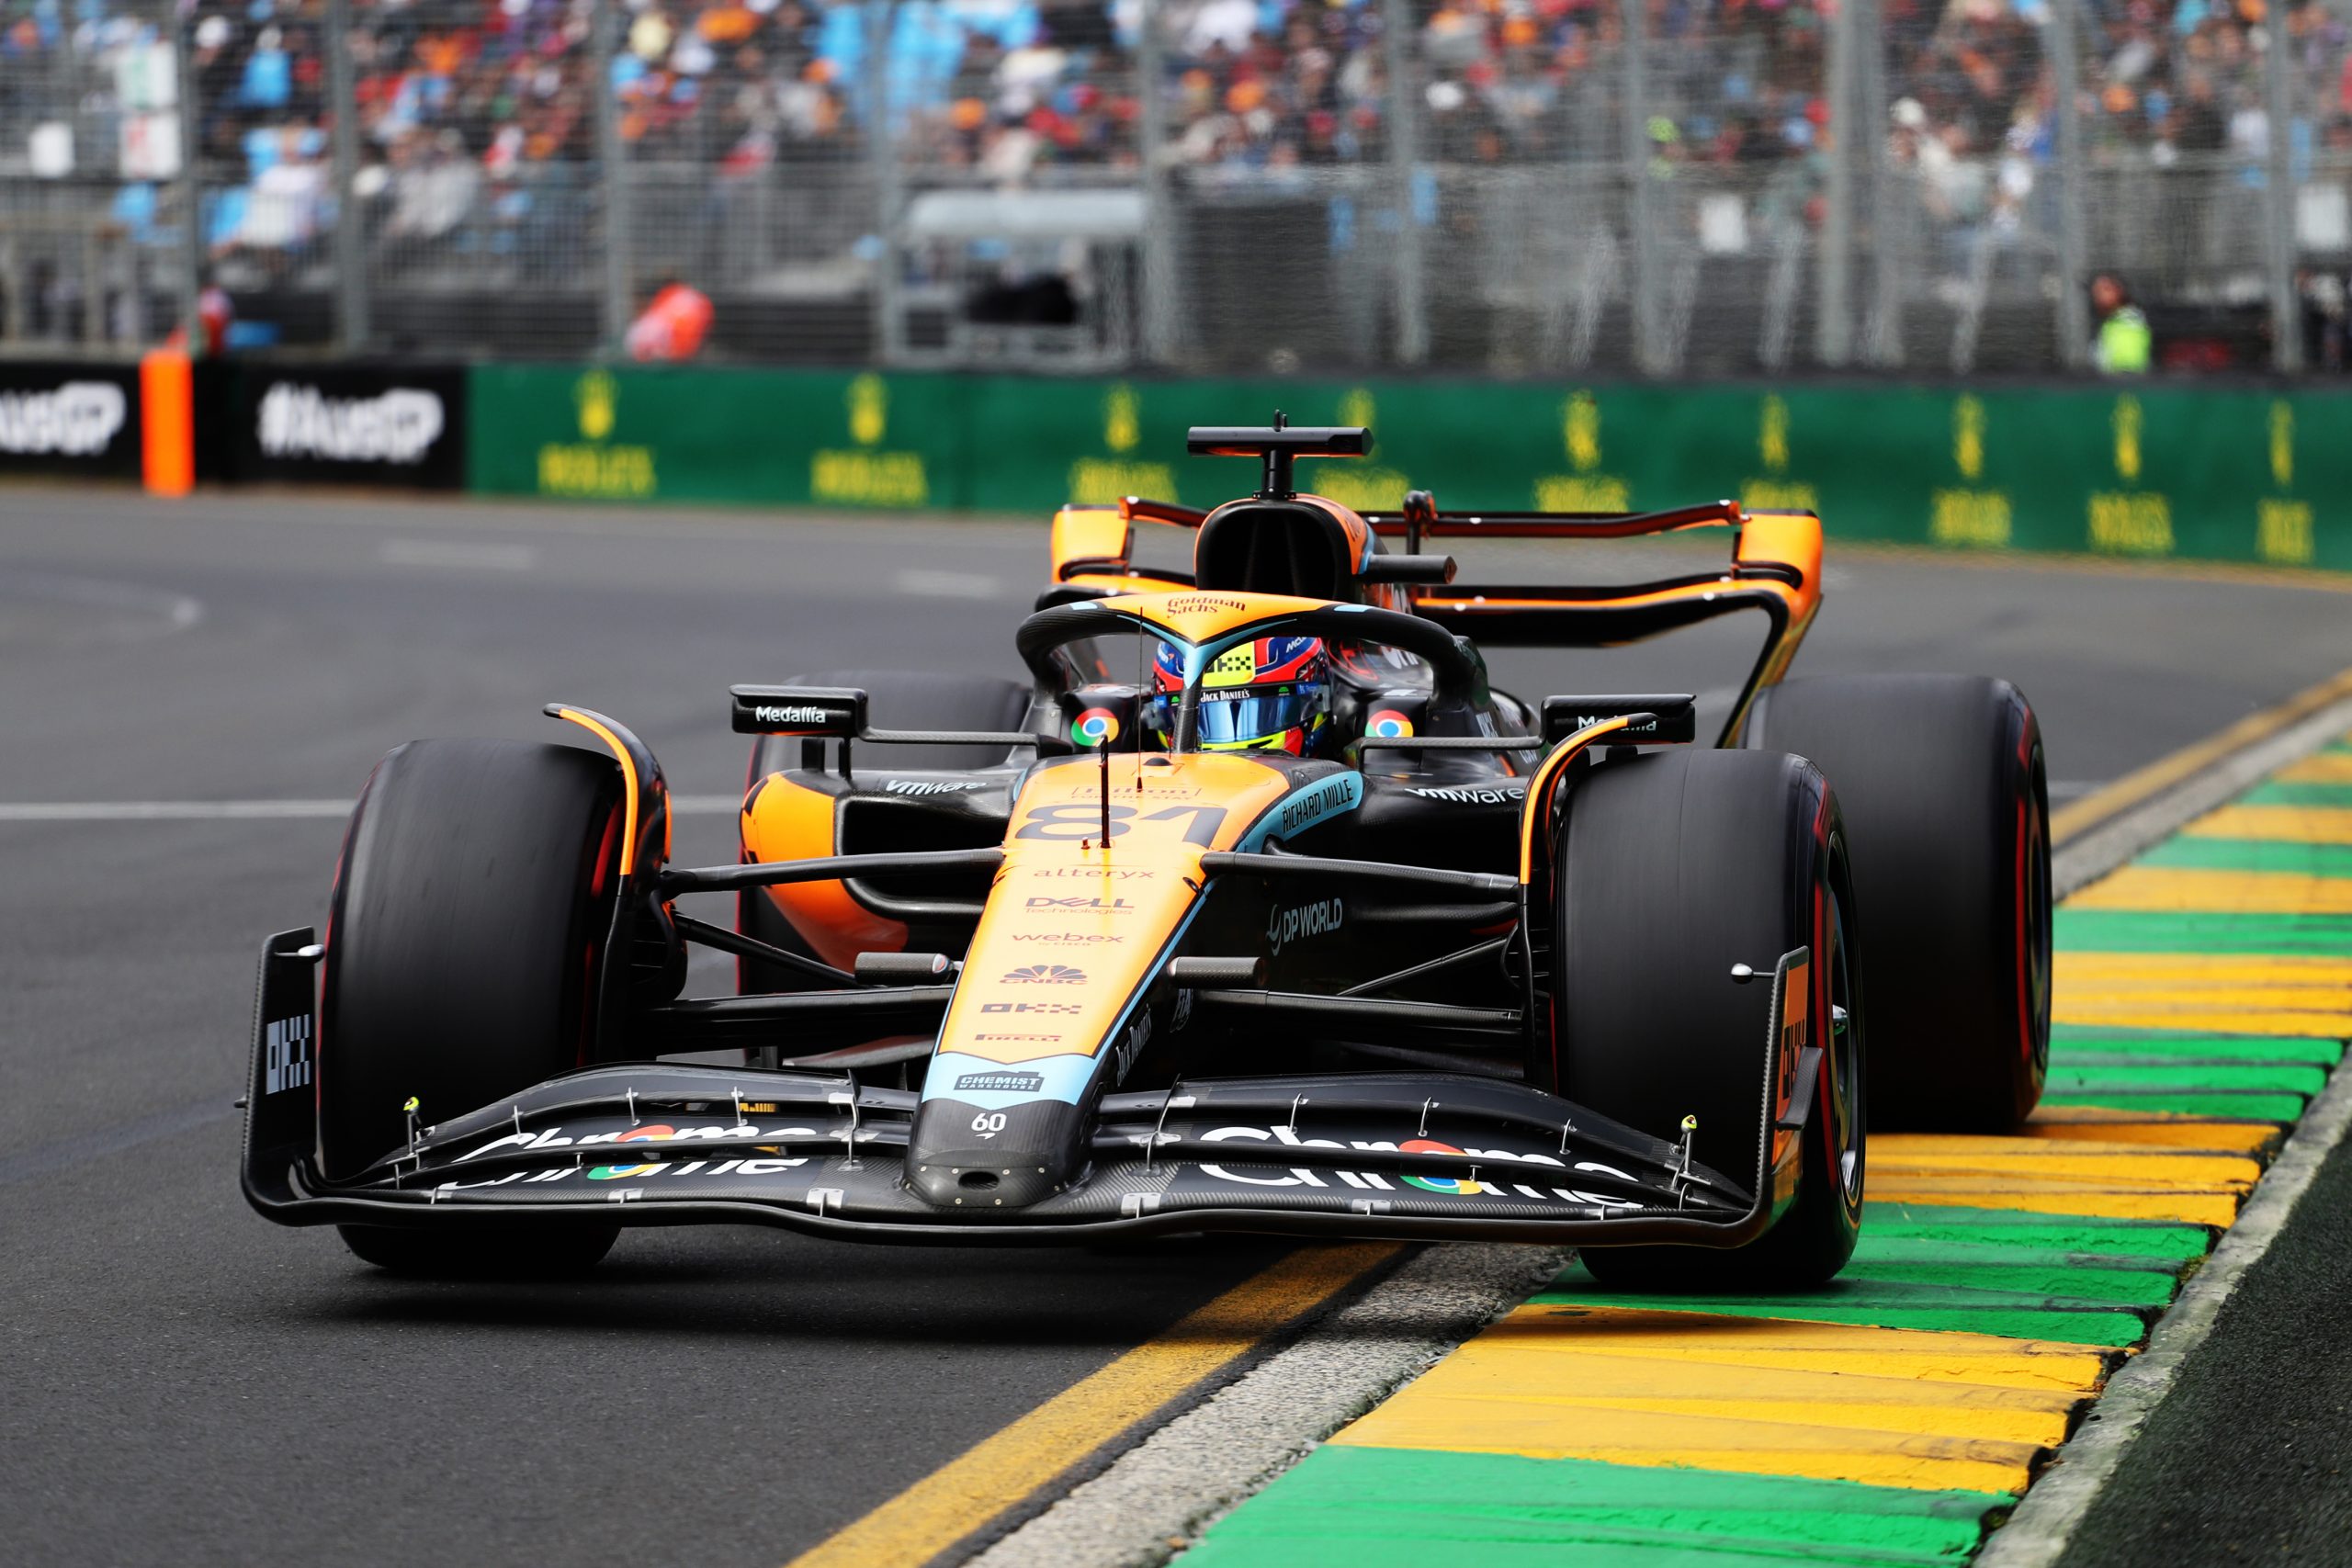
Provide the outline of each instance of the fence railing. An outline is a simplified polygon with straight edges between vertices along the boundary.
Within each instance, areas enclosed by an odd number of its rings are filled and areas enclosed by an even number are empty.
[[[1814,0],[1481,8],[1439,0],[1247,5],[1094,0],[298,0],[258,8],[208,0],[89,0],[19,17],[0,47],[0,345],[119,354],[235,314],[232,343],[352,353],[547,358],[619,354],[626,325],[663,279],[689,281],[718,307],[707,356],[767,362],[1252,371],[1425,366],[1507,374],[1694,376],[1847,370],[2044,371],[2083,368],[2100,324],[2088,285],[2113,273],[2153,321],[2159,362],[2179,367],[2343,368],[2352,251],[2352,38],[2341,0],[2255,7]]]

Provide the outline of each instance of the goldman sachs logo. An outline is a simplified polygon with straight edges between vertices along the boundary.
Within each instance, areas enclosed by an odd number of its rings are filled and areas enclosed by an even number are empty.
[[[371,398],[338,399],[324,396],[314,387],[282,381],[273,384],[259,405],[257,433],[262,452],[270,457],[356,462],[418,463],[445,429],[445,412],[438,395],[424,389],[395,388]]]

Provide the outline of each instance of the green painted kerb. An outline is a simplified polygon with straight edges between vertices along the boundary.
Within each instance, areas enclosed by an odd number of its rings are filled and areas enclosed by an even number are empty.
[[[1791,1562],[1905,1568],[1959,1561],[1976,1544],[1984,1514],[2016,1501],[2007,1495],[1881,1487],[1850,1483],[1495,1455],[1334,1446],[1321,1448],[1217,1526],[1182,1560],[1186,1568],[1611,1568],[1692,1564],[1711,1568],[1786,1568]]]
[[[1296,423],[1369,423],[1379,440],[1372,459],[1303,464],[1301,484],[1360,508],[1396,508],[1408,488],[1430,489],[1444,507],[1601,511],[1654,508],[1736,495],[1753,508],[1815,508],[1834,536],[1976,549],[2017,548],[2352,568],[2352,396],[2175,389],[1680,388],[1532,382],[1136,380],[674,367],[480,367],[469,371],[469,482],[478,492],[616,501],[683,500],[849,509],[973,509],[1044,514],[1066,501],[1105,502],[1130,492],[1210,505],[1249,488],[1247,465],[1183,455],[1187,425],[1268,422],[1278,406]]]

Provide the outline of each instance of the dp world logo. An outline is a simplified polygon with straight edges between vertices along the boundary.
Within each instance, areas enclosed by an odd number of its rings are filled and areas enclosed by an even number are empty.
[[[1038,964],[1014,968],[1001,976],[1004,983],[1073,984],[1084,983],[1086,976],[1082,969],[1067,964]]]

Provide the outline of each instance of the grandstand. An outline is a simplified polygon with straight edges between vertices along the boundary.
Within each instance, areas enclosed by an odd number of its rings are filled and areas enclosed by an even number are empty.
[[[0,319],[11,345],[149,344],[179,321],[199,278],[236,299],[240,341],[383,354],[580,356],[598,351],[662,277],[689,278],[718,304],[711,354],[773,363],[1012,364],[1249,370],[1428,365],[1468,371],[1738,375],[1818,367],[2034,372],[2080,366],[2092,329],[2082,297],[2096,271],[2129,278],[2171,368],[2344,367],[2346,264],[2352,264],[2352,29],[2343,0],[262,0],[183,11],[154,0],[15,3],[0,23]]]

